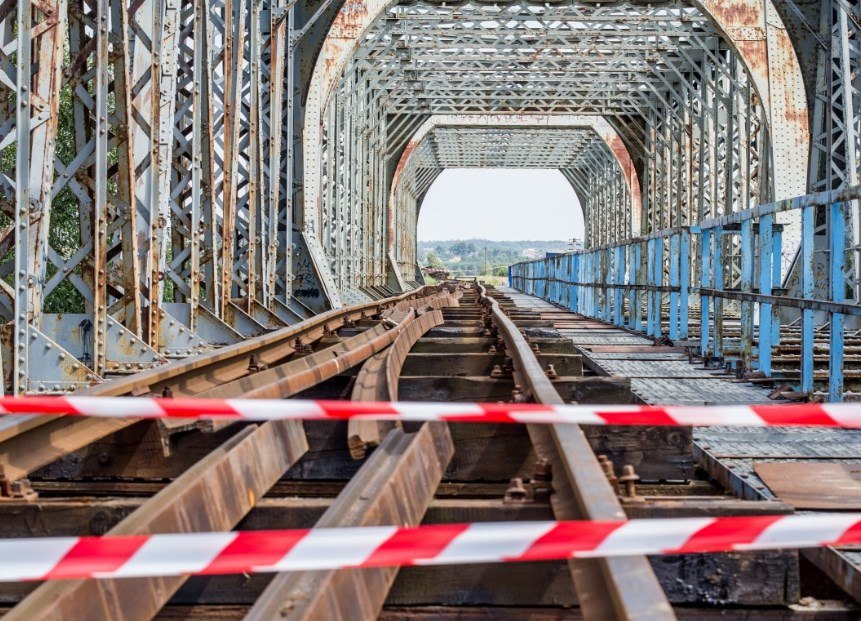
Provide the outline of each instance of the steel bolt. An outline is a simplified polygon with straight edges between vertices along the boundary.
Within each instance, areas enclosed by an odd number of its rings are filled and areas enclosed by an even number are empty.
[[[632,499],[637,498],[636,482],[640,480],[640,478],[636,473],[633,465],[624,465],[622,475],[619,479],[620,483],[622,483],[624,487],[624,492],[626,497]]]
[[[511,479],[509,488],[505,491],[504,502],[524,502],[528,499],[529,493],[526,487],[525,487],[521,478],[515,478]]]

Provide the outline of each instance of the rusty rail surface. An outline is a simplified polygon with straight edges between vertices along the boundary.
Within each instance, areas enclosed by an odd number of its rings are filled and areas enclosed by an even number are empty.
[[[332,330],[411,300],[431,297],[443,291],[438,287],[424,287],[392,298],[330,311],[289,327],[210,352],[126,377],[114,379],[79,393],[95,396],[170,394],[176,396],[196,396],[249,375],[257,367],[275,364]],[[135,423],[135,419],[77,419],[69,417],[0,416],[0,497],[24,494],[21,482],[33,471],[85,446]]]
[[[552,465],[554,494],[553,509],[556,519],[618,520],[626,516],[581,428],[575,425],[526,425],[537,454]],[[572,560],[569,564],[581,609],[586,621],[629,620],[672,620],[676,617],[646,557],[625,557],[612,559]],[[544,404],[561,404],[565,403],[546,375],[526,340],[512,320],[507,316],[481,283],[475,281],[481,300],[506,347],[506,353],[513,361],[515,380],[523,392],[523,396]]]
[[[437,423],[423,424],[415,433],[405,433],[392,423],[375,424],[370,428],[348,427],[348,445],[354,458],[359,438],[362,458],[369,446],[380,445],[316,524],[320,528],[392,524],[417,525],[424,515],[454,453],[454,445],[447,425]],[[381,568],[369,570],[343,570],[283,573],[276,576],[258,599],[246,617],[246,621],[258,621],[288,617],[294,620],[346,621],[354,619],[377,619],[399,568]],[[454,297],[443,293],[421,308],[404,308],[407,302],[395,306],[394,315],[409,313],[411,317],[387,349],[367,359],[359,374],[351,396],[353,400],[396,400],[398,378],[406,356],[417,340],[433,327],[444,323],[441,308],[458,305]]]
[[[364,362],[354,384],[352,399],[397,400],[400,371],[411,348],[428,330],[445,322],[440,309],[457,305],[456,294],[442,288],[370,305],[381,322],[316,352],[266,368],[259,353],[249,369],[250,349],[232,356],[216,356],[236,377],[217,386],[193,392],[200,397],[262,396],[289,397]],[[244,427],[111,530],[112,535],[227,530],[236,526],[255,504],[309,448],[302,423],[279,421]],[[411,434],[388,423],[386,427],[349,430],[350,450],[380,445],[318,522],[317,527],[420,523],[455,449],[446,424],[424,424]],[[251,608],[247,618],[340,619],[377,618],[398,572],[397,568],[362,571],[298,572],[276,575]],[[28,619],[100,618],[121,621],[142,621],[155,617],[187,578],[143,578],[126,580],[94,580],[44,583],[9,613],[9,620]],[[538,455],[553,464],[555,494],[553,508],[558,518],[617,519],[625,516],[580,428],[529,426],[528,430]],[[673,613],[645,557],[570,562],[579,603],[586,619],[673,619]],[[513,363],[515,380],[525,396],[546,404],[563,402],[517,327],[481,285],[475,285],[488,325],[495,326]],[[350,309],[326,319],[309,320],[304,330],[291,329],[289,353],[319,337],[333,334],[333,324],[349,326],[356,311]],[[207,385],[216,375],[193,360],[176,375],[162,375],[158,382],[180,392]],[[138,376],[118,381],[135,386],[134,395],[152,391],[153,384]],[[187,426],[181,421],[174,431],[214,428]],[[192,367],[208,377],[196,380]],[[269,357],[279,363],[284,357],[279,353]],[[160,369],[140,374],[151,377]]]
[[[444,320],[440,310],[431,310],[421,314],[400,334],[391,347],[370,358],[365,362],[357,376],[350,399],[357,401],[398,401],[398,378],[407,354],[417,340],[431,328],[442,324]],[[389,431],[401,425],[391,421],[381,421],[358,419],[351,419],[348,423],[348,445],[352,458],[358,460],[364,458],[368,449],[378,445]]]
[[[317,523],[315,527],[339,527],[393,524],[415,525],[420,522],[431,502],[445,470],[454,453],[452,438],[445,423],[426,423],[416,433],[405,433],[399,429],[393,429]],[[381,568],[283,573],[276,575],[245,617],[246,621],[258,621],[287,618],[292,620],[347,621],[358,619],[369,620],[378,618],[388,593],[398,573],[398,568]]]
[[[275,421],[246,427],[219,446],[110,531],[114,535],[229,530],[237,525],[264,495],[309,448],[301,421]],[[446,424],[425,425],[416,433],[393,432],[324,516],[321,525],[366,525],[386,522],[418,524],[430,502],[454,450]],[[412,344],[430,328],[442,322],[441,308],[457,304],[447,289],[425,295],[395,298],[386,304],[380,323],[335,345],[267,371],[262,369],[197,396],[289,396],[322,382],[382,351],[386,363],[392,365],[396,387],[397,375]],[[16,606],[7,618],[53,620],[75,618],[141,621],[153,618],[185,581],[186,577],[49,582],[39,587]],[[383,569],[370,572],[338,571],[276,576],[253,610],[266,615],[273,609],[283,611],[286,600],[293,598],[289,608],[302,618],[330,618],[334,604],[353,602],[345,593],[368,592],[361,604],[369,619],[380,611],[397,570]],[[314,596],[297,598],[294,585],[311,582],[321,588],[303,591]],[[392,374],[383,368],[382,379],[389,380]],[[345,608],[340,617],[352,618]]]
[[[209,454],[110,531],[109,535],[134,535],[156,533],[206,532],[231,530],[254,507],[257,502],[308,449],[300,421],[276,421],[245,428]],[[24,621],[64,621],[70,619],[121,621],[146,621],[153,618],[188,577],[155,577],[97,580],[51,581],[40,586],[16,606],[4,619]]]

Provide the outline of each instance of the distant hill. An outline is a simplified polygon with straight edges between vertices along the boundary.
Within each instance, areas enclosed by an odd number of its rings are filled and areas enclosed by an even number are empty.
[[[568,240],[540,241],[536,240],[510,241],[494,241],[479,239],[464,239],[460,240],[430,241],[418,241],[418,259],[420,266],[443,267],[455,276],[486,275],[506,275],[507,266],[521,261],[544,257],[547,252],[564,252],[572,250],[572,242]]]

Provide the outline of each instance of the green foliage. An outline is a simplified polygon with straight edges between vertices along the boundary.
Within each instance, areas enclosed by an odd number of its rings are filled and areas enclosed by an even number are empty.
[[[433,251],[427,253],[425,260],[426,266],[432,268],[443,268],[444,266],[442,262],[439,258]]]
[[[548,252],[564,252],[569,249],[569,242],[564,240],[550,241],[525,240],[521,241],[493,241],[478,239],[418,242],[418,258],[421,265],[432,267],[442,267],[456,276],[489,275],[499,278],[506,278],[509,265],[533,258],[531,254],[541,258]]]
[[[68,186],[57,194],[51,204],[49,234],[49,246],[64,259],[71,257],[81,247],[79,202]],[[72,162],[77,152],[74,133],[73,100],[71,89],[67,87],[61,91],[59,111],[59,124],[56,145],[58,159],[65,163]],[[67,278],[45,298],[44,311],[50,313],[84,313],[84,298]],[[58,269],[49,262],[46,275],[49,281]],[[81,276],[80,268],[75,268],[74,273]]]

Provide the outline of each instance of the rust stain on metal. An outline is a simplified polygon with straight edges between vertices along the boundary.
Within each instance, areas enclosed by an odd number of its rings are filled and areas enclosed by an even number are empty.
[[[756,473],[778,498],[798,510],[861,510],[861,465],[835,462],[823,462],[818,460],[795,462],[758,462],[753,466]]]

